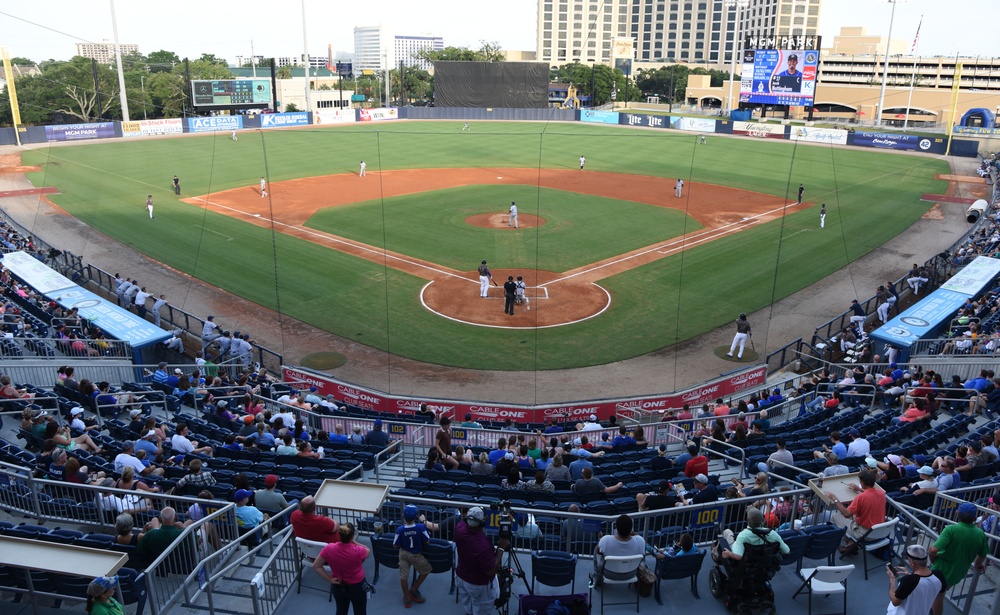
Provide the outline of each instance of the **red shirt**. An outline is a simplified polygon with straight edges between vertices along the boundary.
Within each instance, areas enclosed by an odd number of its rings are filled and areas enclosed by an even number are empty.
[[[349,543],[336,542],[329,544],[321,551],[320,555],[330,568],[332,577],[341,579],[344,584],[354,585],[363,581],[365,576],[363,567],[363,563],[368,554],[368,549],[362,545],[353,542]]]
[[[686,464],[684,470],[684,475],[687,477],[692,478],[700,474],[708,474],[708,461],[707,457],[703,455],[699,455],[690,459]]]
[[[875,486],[864,490],[854,499],[848,507],[849,511],[853,513],[855,522],[862,527],[870,529],[875,525],[886,521],[886,497],[885,492]]]
[[[464,521],[459,521],[456,525],[455,535],[454,539],[458,554],[458,564],[456,568],[456,573],[459,578],[472,585],[488,585],[496,575],[487,573],[493,567],[495,554],[494,548],[482,530],[472,531]]]
[[[319,542],[325,542],[329,543],[339,540],[337,532],[337,523],[333,520],[327,517],[313,514],[303,514],[300,510],[292,511],[290,519],[296,537]]]

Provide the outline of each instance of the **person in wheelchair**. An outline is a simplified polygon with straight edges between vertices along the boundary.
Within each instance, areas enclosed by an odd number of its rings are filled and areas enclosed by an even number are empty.
[[[734,609],[741,603],[748,603],[759,606],[773,606],[773,592],[768,583],[780,567],[780,554],[789,554],[789,548],[777,533],[766,526],[763,513],[755,507],[747,506],[747,527],[736,536],[731,529],[724,530],[717,547],[713,549],[713,559],[718,565],[710,572],[710,587],[714,596],[725,599],[727,608]]]

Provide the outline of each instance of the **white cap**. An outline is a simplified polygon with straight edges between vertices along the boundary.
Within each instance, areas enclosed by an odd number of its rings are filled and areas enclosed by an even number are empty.
[[[82,407],[75,407],[70,410],[70,414],[74,416],[76,416],[83,413],[84,411]]]

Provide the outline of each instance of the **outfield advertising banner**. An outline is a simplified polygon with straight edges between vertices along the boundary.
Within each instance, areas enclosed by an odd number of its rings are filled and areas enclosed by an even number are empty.
[[[891,133],[859,132],[855,132],[852,141],[854,145],[897,150],[918,151],[929,151],[932,147],[932,139],[915,135],[911,135]]]
[[[222,131],[239,130],[243,128],[243,117],[239,115],[232,116],[223,116],[188,118],[189,132],[196,133]]]
[[[398,110],[395,108],[379,108],[375,109],[360,109],[360,121],[364,122],[369,121],[376,121],[393,120],[398,119]]]
[[[289,112],[287,113],[261,114],[260,119],[262,128],[283,127],[309,125],[309,114],[306,112]]]
[[[639,114],[619,113],[619,124],[630,126],[643,126],[657,128],[670,128],[669,116]]]
[[[615,125],[619,124],[619,113],[606,111],[584,110],[580,112],[580,121],[594,123],[615,124]]]
[[[544,422],[553,416],[565,420],[584,419],[594,413],[602,421],[625,410],[643,412],[659,412],[681,407],[686,403],[693,405],[706,403],[721,397],[727,397],[744,390],[763,386],[766,381],[766,365],[739,371],[687,390],[668,394],[620,399],[606,399],[555,405],[525,406],[499,403],[432,399],[419,400],[391,395],[375,390],[350,384],[327,376],[290,367],[283,367],[283,379],[298,386],[315,386],[321,396],[332,395],[338,401],[365,409],[398,414],[415,414],[422,400],[437,413],[455,417],[463,417],[468,413],[477,421],[501,421],[508,418],[520,422]]]
[[[183,134],[183,121],[179,118],[172,118],[170,119],[159,119],[122,122],[122,133],[124,137],[134,137],[173,134]]]
[[[716,121],[712,119],[685,117],[670,116],[670,121],[671,127],[678,130],[715,133]]]
[[[758,138],[767,138],[784,139],[787,131],[785,125],[767,124],[751,122],[738,121],[733,123],[732,133],[735,134]]]
[[[992,136],[1000,135],[1000,128],[975,127],[971,126],[953,126],[953,132],[957,134],[993,135]]]
[[[845,130],[796,126],[791,129],[789,139],[795,141],[800,141],[846,145],[848,132]]]
[[[115,122],[101,122],[99,123],[76,124],[44,126],[47,141],[65,141],[109,138],[115,136]]]
[[[335,110],[326,110],[314,112],[313,116],[315,124],[319,125],[324,124],[351,123],[356,121],[356,113],[354,109],[337,109]]]

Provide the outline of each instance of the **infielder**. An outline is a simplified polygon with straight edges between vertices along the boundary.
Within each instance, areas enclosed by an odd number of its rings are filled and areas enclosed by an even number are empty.
[[[361,162],[360,160],[360,165],[359,177],[365,177],[366,175],[366,167],[367,167],[366,163],[362,160]]]
[[[706,144],[707,142],[706,136],[705,135],[701,135],[699,140],[699,144]]]
[[[799,188],[798,186],[797,200],[797,204],[801,204],[803,199],[804,187],[804,185],[800,183]]]
[[[580,169],[581,171],[584,170],[586,160],[585,158],[582,154],[579,159]]]
[[[508,212],[509,216],[508,221],[508,227],[513,226],[515,229],[518,228],[518,215],[517,208],[515,202],[512,202]]]
[[[175,193],[175,195],[180,195],[180,183],[179,179],[177,175],[174,175],[172,181]]]
[[[266,181],[263,175],[260,180],[260,186],[261,198],[263,198],[267,196],[266,185]]]
[[[468,122],[465,122],[463,127],[462,131],[471,131],[471,129]]]
[[[530,311],[530,303],[525,291],[526,291],[526,286],[520,274],[515,282],[516,286],[515,304],[523,304],[526,306],[526,310]]]
[[[490,281],[492,277],[491,271],[487,265],[487,261],[484,259],[478,268],[480,283],[480,296],[485,299],[488,295],[488,292]]]
[[[234,129],[233,128],[231,135],[232,141],[238,141],[237,135],[237,131]]]
[[[737,331],[734,337],[730,350],[727,354],[728,357],[733,357],[733,353],[736,349],[738,344],[739,350],[737,358],[742,359],[746,342],[748,336],[752,336],[751,327],[748,321],[746,313],[741,313],[736,322]]]
[[[145,206],[148,212],[149,218],[152,219],[154,218],[153,211],[153,198],[151,194],[148,194]]]
[[[682,193],[684,182],[678,177],[675,187],[675,197],[680,198],[682,197]]]
[[[821,206],[820,217],[820,228],[825,228],[826,207],[824,202]]]

